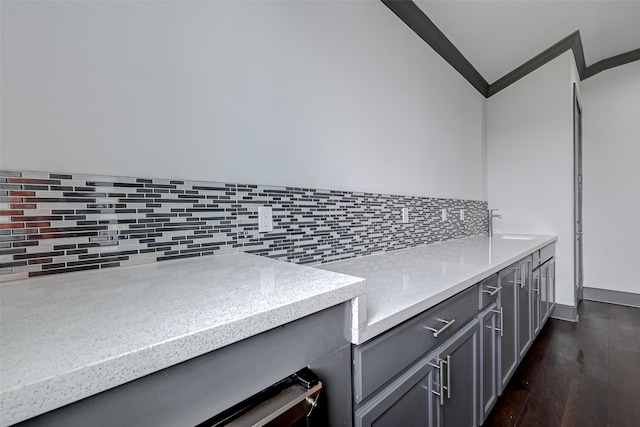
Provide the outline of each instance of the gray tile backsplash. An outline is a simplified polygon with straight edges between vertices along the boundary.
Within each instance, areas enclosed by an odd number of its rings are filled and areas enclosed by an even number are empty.
[[[161,179],[151,179],[34,172],[0,171],[0,274],[2,281],[75,271],[132,265],[181,258],[241,251],[298,263],[315,264],[481,234],[487,231],[487,202],[302,188]],[[258,206],[272,206],[274,230],[268,233],[258,233]],[[401,211],[403,207],[409,208],[410,222],[403,225]],[[442,209],[447,209],[448,221],[441,221]],[[460,209],[464,210],[464,221],[460,215]]]

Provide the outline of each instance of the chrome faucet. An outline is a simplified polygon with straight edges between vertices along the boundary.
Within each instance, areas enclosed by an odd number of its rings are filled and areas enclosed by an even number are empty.
[[[498,211],[498,209],[488,209],[488,217],[489,231],[488,233],[489,237],[493,237],[493,218],[502,218],[501,214],[493,213],[496,211]]]

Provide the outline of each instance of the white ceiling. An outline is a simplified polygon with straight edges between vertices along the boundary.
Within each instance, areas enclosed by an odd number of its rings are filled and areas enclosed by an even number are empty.
[[[415,0],[415,2],[434,23],[461,52],[490,84],[575,31],[580,30],[587,66],[604,59],[640,48],[640,0],[617,1],[613,0],[584,1],[576,0],[563,1],[551,0],[449,0],[441,1]]]

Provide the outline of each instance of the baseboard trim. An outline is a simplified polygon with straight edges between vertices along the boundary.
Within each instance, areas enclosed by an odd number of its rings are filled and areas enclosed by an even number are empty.
[[[584,287],[583,290],[583,298],[586,300],[620,305],[640,308],[640,294],[611,290],[594,288]]]
[[[566,321],[575,322],[579,321],[578,320],[577,306],[572,306],[564,305],[556,303],[554,309],[551,314],[552,318]]]

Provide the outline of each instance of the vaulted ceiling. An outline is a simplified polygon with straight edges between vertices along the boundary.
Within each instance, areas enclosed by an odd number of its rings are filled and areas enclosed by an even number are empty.
[[[469,80],[482,92],[481,86],[493,86],[497,81],[498,90],[513,78],[504,78],[511,73],[520,77],[535,68],[522,66],[537,56],[544,57],[534,65],[539,66],[571,47],[578,62],[584,61],[583,66],[577,64],[583,79],[609,67],[640,59],[640,0],[617,1],[613,0],[450,0],[441,1],[421,0],[410,1],[383,0],[391,9],[457,69]],[[434,35],[438,30],[458,51],[461,57],[450,61],[444,53],[451,50]],[[558,44],[554,55],[539,55],[554,45]],[[420,21],[431,21],[438,29],[432,30]],[[466,57],[467,65],[456,66],[454,62],[463,63]],[[490,95],[496,91],[488,89],[485,95]],[[618,61],[607,61],[612,58],[618,57]],[[521,72],[513,73],[520,66]],[[429,38],[435,38],[434,45]],[[584,73],[585,68],[591,72]]]

